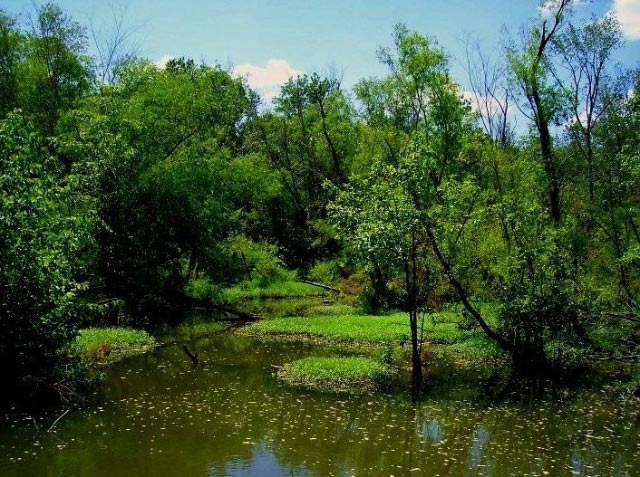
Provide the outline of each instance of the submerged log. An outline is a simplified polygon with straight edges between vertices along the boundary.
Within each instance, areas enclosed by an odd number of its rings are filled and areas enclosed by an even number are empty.
[[[197,352],[194,354],[189,350],[187,346],[183,344],[182,349],[185,353],[191,360],[194,366],[197,366],[199,363],[198,357],[198,353]]]

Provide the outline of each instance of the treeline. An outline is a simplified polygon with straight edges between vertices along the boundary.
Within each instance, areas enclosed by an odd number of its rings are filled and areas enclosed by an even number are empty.
[[[638,338],[640,275],[640,105],[637,74],[612,65],[612,53],[623,44],[615,18],[571,23],[570,0],[561,0],[552,16],[534,25],[505,48],[505,58],[494,58],[475,45],[468,52],[471,92],[464,93],[449,74],[447,54],[435,40],[397,25],[391,46],[377,51],[389,75],[362,80],[349,93],[337,78],[311,74],[288,80],[271,107],[261,108],[258,96],[241,80],[218,66],[199,65],[188,59],[173,59],[163,68],[131,55],[89,56],[86,30],[54,5],[41,6],[28,29],[6,12],[0,12],[0,353],[3,383],[65,383],[71,372],[61,350],[78,328],[95,319],[110,320],[106,302],[114,298],[131,306],[157,298],[180,300],[195,279],[221,287],[258,274],[267,279],[287,267],[331,277],[357,277],[364,285],[363,302],[373,311],[396,307],[409,311],[415,366],[419,361],[418,311],[459,301],[469,319],[526,369],[545,367],[595,346],[593,330],[615,335],[623,353],[634,353]],[[485,317],[477,303],[491,303],[497,314]]]

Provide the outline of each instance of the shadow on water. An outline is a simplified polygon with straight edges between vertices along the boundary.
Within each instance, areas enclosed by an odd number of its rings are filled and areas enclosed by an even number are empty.
[[[631,476],[640,468],[639,401],[623,399],[600,388],[551,386],[546,382],[526,382],[489,369],[454,366],[450,363],[432,363],[420,401],[412,402],[408,387],[375,394],[342,394],[314,393],[285,387],[274,378],[274,367],[311,354],[332,354],[332,349],[299,343],[264,343],[223,330],[207,337],[183,339],[112,367],[92,405],[62,418],[51,432],[46,432],[56,415],[38,421],[38,429],[27,419],[10,422],[0,434],[0,475],[23,476],[39,475],[122,476],[130,475],[257,476],[433,476],[588,475]],[[195,367],[180,347],[185,343],[198,354],[199,364]]]

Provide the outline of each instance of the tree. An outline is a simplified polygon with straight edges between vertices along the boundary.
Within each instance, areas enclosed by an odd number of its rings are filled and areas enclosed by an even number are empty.
[[[353,119],[352,106],[340,88],[340,82],[335,78],[326,78],[313,74],[290,79],[282,88],[281,93],[275,100],[275,110],[252,119],[247,129],[251,133],[247,135],[249,148],[267,157],[273,169],[279,173],[283,194],[279,204],[274,204],[272,232],[282,247],[289,266],[308,267],[313,261],[336,252],[336,243],[322,231],[326,216],[326,208],[329,198],[323,186],[324,180],[336,184],[346,183],[355,151],[358,134]]]
[[[550,127],[563,114],[562,90],[555,89],[549,83],[551,63],[549,57],[552,42],[558,33],[564,18],[571,6],[573,0],[561,0],[556,3],[551,22],[544,18],[540,26],[532,27],[519,50],[513,46],[509,49],[509,59],[514,78],[526,100],[531,119],[536,129],[540,150],[540,159],[544,170],[546,182],[547,205],[551,219],[555,225],[559,225],[562,218],[561,192],[563,181],[558,157],[554,153],[552,136]]]
[[[61,112],[71,109],[82,96],[89,91],[91,84],[91,75],[90,60],[86,53],[86,33],[79,23],[73,21],[58,7],[52,4],[45,4],[38,11],[25,43],[24,58],[18,69],[18,101],[21,108],[32,117],[45,136],[53,136]]]
[[[24,39],[17,27],[15,19],[7,15],[4,11],[0,10],[0,118],[4,118],[10,111],[17,107],[18,85],[18,75],[17,70],[20,63],[22,54],[21,50]]]
[[[90,27],[91,37],[96,53],[94,65],[94,75],[99,85],[102,84],[114,84],[117,80],[119,71],[126,63],[135,59],[137,55],[137,48],[131,42],[136,29],[127,25],[126,20],[126,12],[129,5],[124,5],[121,9],[117,11],[114,5],[111,5],[112,23],[103,29],[91,22]]]
[[[467,223],[464,210],[450,204],[455,195],[448,191],[467,198],[476,194],[459,194],[463,190],[473,190],[467,181],[461,154],[465,135],[471,132],[469,108],[463,103],[457,87],[449,80],[446,56],[434,41],[397,25],[394,34],[394,49],[380,49],[380,57],[393,73],[386,84],[395,86],[393,94],[374,96],[375,83],[361,84],[359,93],[368,100],[366,106],[371,120],[384,122],[383,117],[394,117],[387,110],[390,104],[403,104],[403,116],[396,114],[397,121],[410,139],[409,145],[396,154],[371,158],[369,170],[358,177],[353,178],[350,187],[338,196],[332,207],[334,220],[340,225],[345,241],[357,250],[361,260],[369,266],[390,268],[403,276],[403,307],[408,311],[411,336],[414,386],[421,382],[420,337],[418,333],[418,308],[428,303],[434,263],[439,263],[447,279],[461,294],[461,299],[491,336],[500,339],[486,325],[482,317],[475,311],[454,274],[448,259],[455,255],[457,238],[450,241],[449,258],[445,256],[440,236],[457,236]],[[386,97],[400,98],[396,103],[379,102]],[[452,222],[460,220],[460,227],[454,226]]]
[[[76,294],[81,286],[76,279],[85,271],[93,250],[93,227],[94,223],[93,202],[79,191],[80,177],[68,177],[61,179],[61,163],[48,154],[41,139],[30,124],[18,113],[10,113],[6,119],[0,122],[0,359],[3,363],[1,379],[10,390],[16,383],[50,384],[63,377],[58,366],[61,362],[60,349],[72,336],[81,319],[74,310]]]
[[[568,80],[558,71],[553,71],[559,88],[568,88],[570,109],[572,117],[568,131],[586,163],[589,199],[594,200],[594,155],[593,132],[596,123],[608,106],[607,102],[602,100],[602,95],[606,87],[607,77],[607,64],[613,52],[622,45],[622,35],[617,20],[611,16],[607,16],[602,19],[592,19],[578,27],[571,24],[552,41],[551,48],[560,58],[559,66],[566,72]]]
[[[73,160],[74,170],[93,179],[91,194],[98,198],[100,219],[104,225],[99,234],[100,252],[97,265],[98,275],[104,278],[110,291],[119,296],[180,293],[184,282],[201,270],[208,270],[211,276],[224,277],[223,241],[249,214],[242,211],[253,199],[256,203],[271,192],[265,192],[265,182],[270,179],[260,158],[256,156],[241,156],[241,128],[250,111],[251,102],[241,81],[233,78],[220,68],[196,65],[193,61],[181,59],[169,63],[164,70],[145,62],[131,62],[122,71],[119,81],[114,86],[105,86],[62,120],[60,129],[65,133],[58,142],[61,152]]]
[[[467,40],[466,47],[467,70],[472,93],[472,100],[485,133],[504,148],[512,145],[515,137],[514,127],[510,122],[512,93],[507,81],[508,75],[508,67],[503,58],[497,57],[493,54],[484,52],[479,42]]]
[[[412,355],[412,383],[414,391],[418,391],[422,381],[422,337],[419,331],[419,310],[426,307],[432,296],[433,265],[428,254],[427,225],[429,221],[427,209],[420,202],[427,196],[433,193],[428,174],[433,168],[434,160],[417,146],[412,150],[403,151],[397,163],[389,163],[383,160],[374,162],[367,173],[353,179],[345,189],[338,192],[335,199],[330,205],[331,217],[338,226],[345,243],[356,255],[369,273],[375,274],[381,268],[390,271],[390,277],[400,277],[401,289],[401,307],[408,312]]]

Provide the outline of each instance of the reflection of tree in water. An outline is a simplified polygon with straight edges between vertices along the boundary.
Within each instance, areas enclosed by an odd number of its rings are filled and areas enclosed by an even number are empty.
[[[477,468],[482,462],[484,455],[484,450],[488,443],[489,437],[487,432],[484,427],[480,426],[474,430],[473,434],[473,438],[472,445],[470,451],[470,464],[471,468]]]
[[[233,457],[222,465],[212,466],[209,470],[208,477],[240,477],[249,476],[274,477],[279,477],[283,475],[289,475],[299,477],[309,477],[313,474],[302,465],[300,464],[287,468],[281,463],[270,449],[263,442],[261,444],[253,448],[249,459],[241,459]]]
[[[571,459],[572,465],[572,474],[577,477],[583,477],[585,474],[585,463],[582,451],[575,449],[572,453]]]
[[[54,432],[40,438],[43,449],[51,449],[50,458],[40,455],[26,463],[25,445],[32,449],[33,430],[31,424],[18,435],[12,433],[10,441],[0,441],[0,449],[20,448],[24,473],[6,475],[43,475],[43,462],[57,475],[114,475],[126,468],[126,475],[297,476],[395,476],[538,475],[588,475],[631,476],[640,465],[636,446],[638,439],[638,401],[614,401],[603,392],[578,393],[570,399],[556,400],[551,392],[543,400],[510,399],[511,390],[502,401],[479,399],[462,377],[451,379],[460,386],[437,387],[418,404],[411,402],[409,395],[339,395],[307,392],[280,386],[270,373],[270,363],[280,364],[308,352],[294,343],[280,347],[232,342],[233,336],[216,336],[197,343],[203,364],[194,369],[177,345],[163,347],[144,357],[135,358],[110,368],[104,385],[107,401],[98,403],[101,410],[64,417]],[[63,439],[66,444],[63,450],[56,447]]]
[[[421,432],[424,438],[427,440],[433,441],[435,443],[439,443],[442,438],[442,431],[440,425],[436,419],[430,419],[423,422]]]

